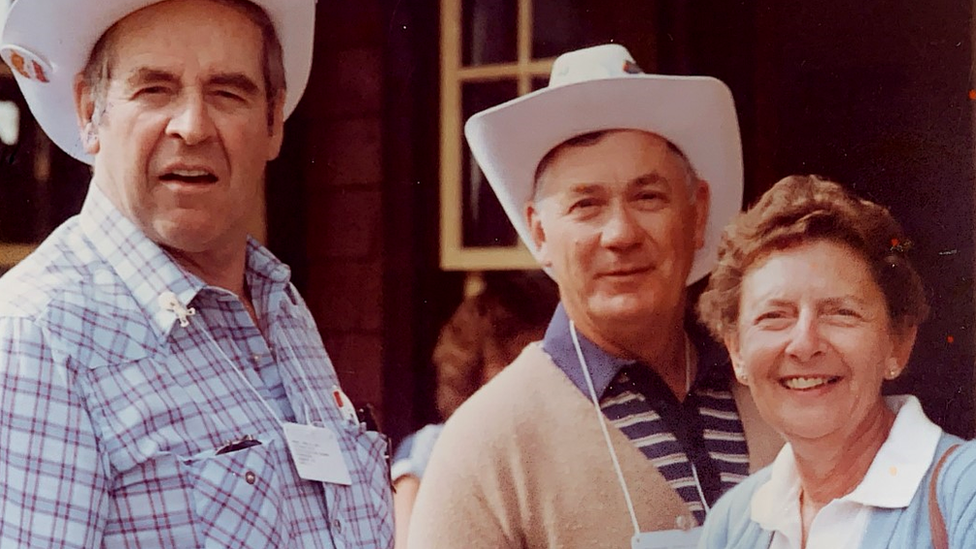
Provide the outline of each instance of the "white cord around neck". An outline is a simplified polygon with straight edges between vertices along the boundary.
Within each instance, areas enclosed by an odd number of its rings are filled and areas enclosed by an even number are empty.
[[[280,426],[284,426],[284,421],[281,417],[280,413],[274,410],[271,406],[254,386],[247,378],[243,372],[234,361],[233,362],[216,341],[207,329],[204,328],[200,330],[214,347],[215,347],[223,358],[232,368],[246,385],[264,406],[273,418]]]
[[[577,357],[584,375],[589,393],[600,423],[605,442],[612,460],[619,484],[622,490],[634,530],[635,536],[641,533],[633,502],[617,456],[611,440],[607,424],[607,419],[600,406],[599,402],[588,366],[579,343],[578,335],[574,322],[570,319],[570,331]],[[690,394],[692,385],[690,340],[685,332],[684,339],[686,380],[685,395]],[[710,507],[704,495],[695,465],[689,460],[698,493],[706,513],[710,512]]]
[[[272,417],[280,426],[284,426],[285,420],[280,412],[274,409],[247,378],[242,369],[230,358],[205,326],[197,325],[204,336],[239,377],[242,381],[261,403]],[[174,312],[180,322],[181,327],[189,327],[191,323],[188,317],[196,314],[195,309],[184,306],[173,292],[166,292],[160,296],[159,301],[162,308]],[[287,345],[283,346],[285,352],[294,364],[299,373],[299,377],[314,405],[320,406],[320,414],[324,414],[326,409],[324,404],[319,399],[317,394],[312,389],[304,369]],[[308,403],[303,402],[305,409],[306,423],[312,424]]]
[[[640,534],[640,529],[633,503],[617,456],[612,444],[606,422],[606,418],[601,409],[588,366],[579,343],[575,324],[571,319],[570,324],[570,330],[576,353],[585,377],[588,389],[598,417],[603,435],[613,463],[618,480],[623,492],[634,530],[635,535]]]

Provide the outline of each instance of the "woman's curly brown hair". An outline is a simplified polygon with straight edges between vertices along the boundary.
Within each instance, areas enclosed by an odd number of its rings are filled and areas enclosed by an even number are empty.
[[[746,272],[760,259],[774,251],[817,240],[827,240],[846,244],[861,255],[870,266],[872,275],[885,297],[889,318],[893,327],[902,329],[921,324],[929,312],[922,281],[905,254],[910,246],[899,224],[884,207],[856,197],[839,184],[814,176],[790,176],[781,180],[765,193],[756,205],[738,216],[724,231],[719,250],[719,261],[698,304],[698,313],[701,320],[719,341],[736,332],[739,313],[741,283]]]

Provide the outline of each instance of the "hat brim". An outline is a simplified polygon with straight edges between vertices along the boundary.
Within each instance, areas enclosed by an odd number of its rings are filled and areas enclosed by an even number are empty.
[[[91,165],[95,159],[84,150],[76,120],[73,92],[74,79],[83,69],[96,42],[107,29],[127,15],[163,0],[104,0],[92,1],[36,0],[17,0],[9,9],[6,22],[0,37],[0,48],[12,46],[37,56],[46,66],[47,82],[29,79],[14,71],[15,78],[35,119],[51,140],[72,157]],[[284,112],[286,118],[293,112],[306,87],[311,66],[315,20],[315,0],[250,0],[265,10],[273,23],[282,46],[286,85]],[[4,61],[11,66],[10,50],[4,49]]]
[[[686,283],[692,284],[711,272],[717,262],[717,251],[723,229],[741,209],[743,186],[742,149],[738,123],[732,94],[725,84],[715,78],[694,76],[629,75],[624,77],[593,80],[540,90],[478,113],[465,124],[465,134],[473,154],[522,240],[538,259],[538,251],[532,240],[525,215],[525,208],[531,197],[536,169],[542,158],[555,146],[575,136],[596,131],[618,129],[644,130],[665,138],[682,150],[701,178],[709,183],[711,194],[710,210],[703,247],[697,251]]]

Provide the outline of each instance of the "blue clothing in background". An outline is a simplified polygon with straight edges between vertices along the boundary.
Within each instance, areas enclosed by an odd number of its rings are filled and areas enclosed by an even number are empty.
[[[443,423],[428,425],[408,436],[402,441],[395,452],[391,469],[391,480],[395,482],[399,478],[409,475],[421,479],[425,471],[434,446],[443,428]]]

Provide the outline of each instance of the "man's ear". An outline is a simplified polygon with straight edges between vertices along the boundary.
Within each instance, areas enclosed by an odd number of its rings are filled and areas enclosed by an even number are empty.
[[[73,91],[76,116],[81,141],[87,154],[95,155],[99,150],[97,128],[93,120],[96,104],[94,92],[84,79],[80,73],[75,78]]]
[[[725,336],[724,341],[730,357],[735,375],[739,382],[747,386],[749,385],[749,379],[740,352],[738,339],[736,334]]]
[[[281,90],[271,106],[273,118],[270,120],[269,131],[271,138],[266,157],[267,162],[273,160],[280,154],[283,141],[283,136],[284,114],[285,92]]]
[[[542,224],[540,213],[537,208],[536,202],[531,201],[526,206],[526,217],[529,228],[530,235],[535,246],[538,251],[537,258],[544,267],[550,267],[552,263],[551,258],[549,257],[545,230]]]
[[[709,216],[711,195],[710,192],[710,186],[707,181],[699,179],[695,191],[694,200],[695,198],[694,207],[696,212],[695,227],[695,245],[696,249],[700,249],[704,246],[705,234]]]

